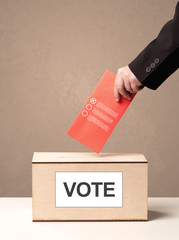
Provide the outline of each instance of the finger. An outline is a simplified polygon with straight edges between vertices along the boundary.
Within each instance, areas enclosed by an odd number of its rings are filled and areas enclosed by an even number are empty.
[[[127,91],[124,86],[124,84],[121,88],[120,86],[118,90],[121,95],[129,100],[131,100],[131,96],[130,95],[128,91],[127,93]]]
[[[118,72],[115,79],[114,88],[114,94],[116,101],[120,101],[120,95],[118,89],[119,84],[123,85],[122,84],[122,78],[119,70]]]
[[[131,83],[131,87],[133,91],[133,92],[137,93],[139,90],[139,85],[138,87],[135,83]]]
[[[125,85],[125,89],[129,92],[134,93],[134,91],[132,89],[129,81],[125,81],[124,84]]]
[[[120,97],[117,87],[114,87],[114,96],[116,101],[119,101],[120,99]]]

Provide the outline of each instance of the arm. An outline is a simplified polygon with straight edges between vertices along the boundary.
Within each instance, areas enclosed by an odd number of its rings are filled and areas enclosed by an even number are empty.
[[[156,89],[175,71],[179,68],[179,1],[176,6],[175,13],[173,19],[167,22],[163,27],[156,38],[151,42],[149,44],[132,62],[128,65],[130,69],[141,83],[147,87],[152,89]]]
[[[129,99],[130,99],[130,93],[138,92],[140,90],[145,86],[151,89],[156,89],[175,71],[179,68],[179,1],[176,6],[175,13],[173,19],[167,22],[163,27],[156,38],[146,46],[140,54],[127,66],[118,69],[117,75],[115,80],[114,89],[114,96],[118,102],[120,98],[120,94]]]

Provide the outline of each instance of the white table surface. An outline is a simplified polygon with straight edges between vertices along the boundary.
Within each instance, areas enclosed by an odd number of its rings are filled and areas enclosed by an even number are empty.
[[[84,240],[88,239],[92,240],[96,239],[109,240],[119,239],[124,240],[132,239],[133,240],[143,240],[147,239],[153,240],[157,239],[168,240],[170,239],[175,240],[179,240],[179,198],[149,198],[148,202],[149,204],[149,221],[145,222],[141,221],[131,222],[126,221],[124,222],[32,222],[32,198],[0,198],[0,239],[6,240],[13,239],[23,240],[34,239],[43,240],[47,239],[50,240],[54,239],[67,240],[69,239],[74,240]]]

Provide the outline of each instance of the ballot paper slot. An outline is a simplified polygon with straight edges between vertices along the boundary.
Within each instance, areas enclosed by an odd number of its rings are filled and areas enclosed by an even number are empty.
[[[141,220],[148,220],[147,210],[148,206],[147,202],[148,192],[148,163],[143,154],[120,154],[106,153],[95,156],[93,153],[72,153],[58,152],[56,153],[34,153],[32,164],[32,214],[33,221],[94,221]],[[100,156],[107,162],[100,162]],[[81,158],[76,157],[81,155]],[[93,160],[93,162],[88,161]]]

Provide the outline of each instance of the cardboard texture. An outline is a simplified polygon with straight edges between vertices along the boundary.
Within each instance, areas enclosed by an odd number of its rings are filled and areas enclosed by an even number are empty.
[[[130,220],[148,220],[148,163],[143,154],[102,153],[98,154],[92,152],[88,153],[63,152],[49,153],[41,152],[43,153],[34,153],[32,164],[32,213],[33,221],[107,221]],[[70,196],[72,205],[68,207],[65,202],[65,207],[58,207],[61,206],[60,200],[64,200],[63,193],[58,184],[56,176],[57,172],[59,175],[59,180],[63,182],[64,180],[63,175],[68,174],[66,180],[69,189],[71,192],[72,180],[73,174],[78,176],[82,173],[81,181],[90,183],[92,189],[89,196],[81,197],[81,203],[79,197],[73,198],[76,192],[76,188],[79,183],[78,179],[72,196]],[[105,198],[103,194],[104,192],[104,182],[106,182],[106,175],[111,174],[112,177],[119,173],[122,174],[122,199],[119,199],[119,202],[110,202],[110,197]],[[91,178],[94,182],[99,174],[100,182],[103,182],[99,186],[99,196],[94,198],[94,186],[91,185]],[[108,194],[116,193],[111,188],[109,185]],[[115,181],[120,183],[120,178]],[[83,204],[86,200],[89,204]],[[115,185],[117,190],[119,185]],[[78,205],[82,207],[73,207]],[[110,177],[107,181],[111,181]],[[57,200],[59,200],[59,206],[57,201]]]
[[[109,70],[106,70],[104,74],[98,83],[96,87],[82,108],[80,112],[74,121],[69,129],[68,128],[67,134],[78,141],[84,145],[97,153],[99,153],[107,140],[113,131],[119,121],[128,107],[132,100],[129,100],[121,96],[120,102],[116,102],[114,95],[114,83],[116,75]],[[133,100],[135,94],[131,94]]]

